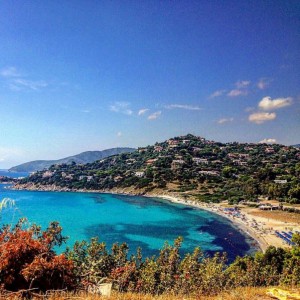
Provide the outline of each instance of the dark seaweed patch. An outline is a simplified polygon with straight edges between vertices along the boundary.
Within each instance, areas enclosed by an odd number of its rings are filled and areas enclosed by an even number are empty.
[[[92,197],[89,197],[93,199],[95,203],[100,204],[102,204],[106,202],[106,200],[103,196],[99,195],[95,196],[90,196]]]
[[[196,210],[194,208],[190,207],[184,207],[182,208],[181,209],[181,210],[188,211]]]

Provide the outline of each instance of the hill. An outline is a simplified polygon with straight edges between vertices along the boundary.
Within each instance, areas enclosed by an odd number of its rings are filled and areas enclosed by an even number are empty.
[[[122,153],[126,153],[131,152],[135,150],[134,148],[113,148],[100,151],[88,151],[72,156],[56,160],[40,160],[32,161],[12,167],[9,171],[18,172],[31,172],[40,171],[48,168],[52,165],[59,164],[71,164],[73,161],[77,164],[84,164],[91,163],[95,161],[100,160],[104,158]]]
[[[296,144],[291,146],[294,146],[292,147],[300,148],[300,144]]]
[[[21,181],[17,188],[77,190],[92,190],[122,192],[133,194],[166,193],[177,193],[186,198],[203,201],[214,201],[227,200],[232,204],[242,201],[257,201],[258,197],[267,197],[291,203],[300,203],[300,149],[277,144],[271,145],[266,144],[232,143],[222,143],[209,141],[204,138],[191,135],[170,138],[169,140],[142,148],[130,153],[125,153],[83,165],[66,165],[53,166],[47,171],[39,172]]]

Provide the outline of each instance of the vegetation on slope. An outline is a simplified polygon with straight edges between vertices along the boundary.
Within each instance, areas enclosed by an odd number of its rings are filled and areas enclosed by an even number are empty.
[[[91,163],[83,165],[73,163],[72,165],[63,164],[51,166],[48,171],[38,172],[21,181],[22,184],[32,184],[40,186],[47,185],[54,185],[61,188],[76,190],[80,189],[95,190],[130,189],[141,194],[159,190],[180,193],[185,197],[191,197],[203,201],[212,201],[227,200],[231,203],[237,203],[241,201],[256,201],[259,196],[268,197],[293,204],[300,203],[300,149],[281,145],[229,143],[225,144],[206,140],[192,135],[176,137],[165,142],[139,149],[131,153],[124,153]]]

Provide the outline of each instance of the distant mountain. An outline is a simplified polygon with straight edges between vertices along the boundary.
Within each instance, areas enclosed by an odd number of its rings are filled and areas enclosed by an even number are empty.
[[[292,147],[300,148],[300,144],[296,144],[291,146],[294,146]]]
[[[38,160],[29,162],[12,167],[9,171],[16,172],[29,172],[40,171],[48,168],[52,165],[57,164],[70,164],[74,162],[78,164],[82,164],[91,163],[105,158],[114,155],[136,151],[134,148],[112,148],[101,151],[88,151],[72,156],[64,158],[57,160]]]

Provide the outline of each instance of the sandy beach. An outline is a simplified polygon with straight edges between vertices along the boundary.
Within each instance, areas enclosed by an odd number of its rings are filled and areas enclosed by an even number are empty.
[[[199,209],[203,209],[219,215],[228,219],[258,242],[260,248],[264,252],[269,246],[284,247],[290,247],[282,239],[275,235],[275,231],[300,231],[300,217],[294,222],[283,221],[257,214],[260,212],[257,208],[239,207],[240,217],[237,217],[236,215],[226,211],[227,205],[223,203],[213,204],[202,203],[195,201],[182,199],[178,197],[167,195],[151,195],[151,197],[156,197],[168,200],[172,202],[194,207]]]

